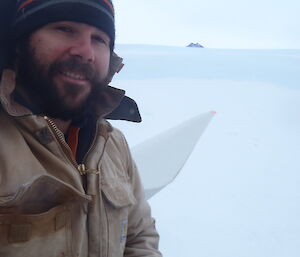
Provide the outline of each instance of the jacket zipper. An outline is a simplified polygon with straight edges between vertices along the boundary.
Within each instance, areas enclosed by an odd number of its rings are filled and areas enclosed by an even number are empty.
[[[44,117],[44,118],[47,122],[51,130],[55,136],[55,137],[62,147],[62,149],[65,154],[67,158],[71,163],[74,168],[78,171],[80,175],[91,174],[97,174],[100,172],[99,171],[91,169],[86,168],[85,164],[78,164],[73,155],[69,146],[68,145],[65,140],[64,134],[59,130],[55,124],[49,117],[45,116]],[[90,148],[87,153],[90,151],[91,147]],[[96,139],[94,139],[93,144],[95,140]]]
[[[83,162],[86,163],[87,157],[94,147],[97,139],[97,137],[99,130],[99,122],[97,121],[96,123],[95,134],[92,142],[88,150],[84,156],[83,158]],[[103,257],[108,257],[108,252],[109,246],[108,239],[105,250],[102,240],[99,240],[99,250],[100,256],[102,253],[104,248],[105,252]],[[105,205],[103,205],[104,211],[105,214],[103,214],[106,222],[105,227],[106,233],[108,238],[109,233],[108,230],[108,218],[107,211],[105,207]],[[101,199],[101,194],[99,194],[99,209],[100,207],[99,214],[99,220],[101,220],[101,202],[103,202]],[[101,175],[100,171],[98,171],[99,175],[98,181],[99,185],[99,189],[101,190]],[[100,161],[101,160],[103,155],[104,149],[100,157]],[[104,148],[105,148],[107,141],[106,139],[106,141],[104,144]],[[102,222],[99,223],[102,224]],[[103,224],[102,227],[103,229]]]

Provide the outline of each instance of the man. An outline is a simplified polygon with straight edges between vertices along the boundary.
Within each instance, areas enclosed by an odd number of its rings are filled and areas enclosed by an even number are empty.
[[[5,68],[2,72],[0,91],[0,165],[0,256],[61,257],[66,256],[77,257],[161,256],[158,250],[158,238],[135,166],[123,135],[109,124],[106,119],[120,119],[139,122],[140,116],[134,101],[124,95],[124,91],[108,86],[113,74],[121,68],[120,59],[113,53],[115,37],[113,4],[108,0],[17,0],[12,8],[14,13],[6,39],[12,51],[6,50]]]

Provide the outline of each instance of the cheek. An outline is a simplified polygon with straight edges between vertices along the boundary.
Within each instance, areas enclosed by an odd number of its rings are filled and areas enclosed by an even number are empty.
[[[98,56],[96,64],[97,69],[102,78],[106,77],[107,73],[108,74],[110,63],[110,51],[109,53],[105,53],[101,55]]]
[[[42,39],[38,37],[33,37],[30,42],[32,47],[33,50],[34,48],[34,54],[41,64],[48,65],[52,63],[55,59],[57,59],[60,54],[61,50],[60,48],[55,45],[57,44],[55,44],[49,40]]]

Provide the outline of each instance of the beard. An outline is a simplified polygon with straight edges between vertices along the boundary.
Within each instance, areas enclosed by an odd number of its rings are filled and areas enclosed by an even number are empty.
[[[29,104],[35,114],[42,114],[50,117],[67,121],[70,120],[76,121],[81,120],[90,109],[92,104],[101,93],[107,87],[106,78],[99,77],[98,72],[88,63],[83,63],[79,57],[71,56],[67,59],[55,61],[49,64],[43,64],[37,57],[34,50],[30,45],[28,40],[24,40],[20,47],[20,52],[18,56],[17,71],[17,78],[16,76],[17,87],[22,87],[22,90],[30,100]],[[54,80],[55,76],[59,75],[64,71],[65,71],[83,74],[85,78],[89,82],[91,89],[87,97],[83,98],[81,102],[75,106],[67,102],[66,98],[72,99],[79,95],[83,87],[75,83],[61,82],[64,90],[64,94],[60,93],[59,86]]]

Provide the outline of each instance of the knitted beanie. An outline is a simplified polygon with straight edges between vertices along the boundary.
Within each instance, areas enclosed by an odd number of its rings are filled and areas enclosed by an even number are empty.
[[[60,21],[74,21],[88,24],[98,28],[106,33],[110,38],[111,44],[110,46],[112,51],[114,47],[115,35],[114,8],[111,0],[17,0],[16,13],[12,26],[13,36],[16,39],[20,38],[49,23]]]

